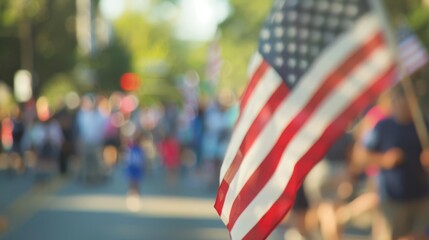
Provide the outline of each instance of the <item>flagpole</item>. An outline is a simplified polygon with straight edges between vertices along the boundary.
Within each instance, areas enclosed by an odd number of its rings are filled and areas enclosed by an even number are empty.
[[[406,76],[406,77],[401,83],[408,101],[409,106],[410,104],[411,111],[416,128],[418,136],[419,136],[420,142],[423,148],[429,148],[429,140],[426,123],[425,124],[424,116],[419,106],[418,100],[411,82],[410,76]]]
[[[405,95],[408,102],[416,129],[422,148],[429,148],[429,139],[428,132],[424,117],[419,105],[411,80],[410,76],[406,72],[402,64],[398,59],[397,47],[397,43],[391,31],[391,27],[388,20],[386,12],[380,0],[369,0],[372,8],[379,14],[382,24],[383,24],[384,34],[387,40],[387,42],[394,55],[398,67],[398,71],[400,76],[404,76],[404,79],[400,81],[401,85],[404,90]]]

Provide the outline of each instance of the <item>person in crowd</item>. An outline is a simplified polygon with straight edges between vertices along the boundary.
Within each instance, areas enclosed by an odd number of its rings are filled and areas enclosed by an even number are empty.
[[[46,158],[48,158],[50,162],[51,161],[57,165],[59,165],[60,159],[59,161],[61,148],[64,141],[64,137],[59,122],[52,116],[45,122],[44,122],[45,140],[44,147],[43,151],[42,151]]]
[[[7,118],[2,119],[1,124],[0,135],[1,133],[1,145],[2,149],[8,156],[5,161],[10,173],[12,173],[13,163],[13,157],[8,157],[13,154],[12,150],[13,144],[13,122],[11,118],[9,117],[5,117]]]
[[[336,210],[339,205],[343,204],[350,195],[352,190],[348,188],[349,184],[349,173],[348,169],[351,155],[351,151],[354,141],[350,132],[346,132],[330,147],[324,157],[310,172],[307,176],[302,186],[298,192],[294,207],[295,217],[297,222],[296,227],[302,237],[309,237],[319,233],[325,239],[341,239],[342,231],[341,226],[337,220]]]
[[[204,169],[207,180],[208,186],[213,189],[217,188],[220,170],[229,142],[234,124],[238,116],[238,109],[232,92],[225,90],[219,93],[215,102],[214,102],[207,107],[204,117],[204,133],[202,143],[202,153],[204,161]]]
[[[167,134],[172,133],[176,134],[178,125],[179,110],[178,105],[172,102],[168,102],[164,104],[164,112],[162,118],[160,119],[159,126],[160,127],[163,134]]]
[[[64,107],[55,115],[61,127],[62,135],[63,133],[64,140],[61,146],[59,163],[58,167],[61,175],[66,175],[69,170],[69,164],[71,156],[75,153],[75,113],[65,107]]]
[[[160,141],[159,146],[159,150],[164,166],[167,171],[167,182],[170,186],[174,186],[177,182],[178,178],[178,174],[179,168],[181,164],[180,157],[180,144],[174,133],[166,133],[166,136]]]
[[[409,105],[401,87],[395,87],[391,93],[391,97],[392,111],[390,116],[378,122],[373,130],[367,136],[364,142],[368,151],[367,157],[370,161],[379,165],[381,169],[378,178],[378,189],[380,200],[380,209],[387,222],[390,237],[393,239],[427,239],[427,230],[429,226],[429,189],[428,172],[424,170],[424,166],[429,160],[429,149],[422,149],[411,113]]]
[[[191,146],[195,154],[196,161],[196,165],[197,169],[200,168],[202,161],[202,142],[204,137],[205,131],[204,127],[205,115],[205,108],[204,103],[200,102],[195,118],[191,121],[192,137]]]
[[[23,172],[25,168],[25,165],[23,155],[23,139],[25,131],[25,125],[23,115],[20,108],[18,107],[17,107],[13,110],[11,118],[13,124],[12,135],[13,142],[11,152],[11,158],[13,161],[15,170],[19,172]]]
[[[117,163],[118,159],[118,153],[120,152],[121,148],[121,142],[120,129],[118,126],[117,122],[117,118],[121,116],[119,112],[112,112],[108,118],[104,139],[103,150],[103,156],[104,160],[108,163],[110,167],[112,167]]]
[[[315,225],[319,224],[318,223],[317,216],[314,215],[315,210],[311,208],[309,201],[307,197],[304,189],[304,185],[301,185],[296,194],[296,197],[291,212],[287,214],[280,224],[280,229],[283,234],[285,240],[290,239],[310,239],[311,236],[316,229]],[[314,221],[308,221],[312,219]]]
[[[141,134],[136,134],[131,140],[126,148],[124,161],[125,163],[126,173],[129,183],[129,194],[134,195],[140,195],[140,183],[144,177],[145,167],[146,158],[145,153],[141,145],[142,138]]]
[[[85,181],[92,182],[100,180],[104,177],[103,163],[101,157],[105,131],[107,120],[99,111],[96,104],[96,98],[92,95],[85,95],[82,99],[82,105],[80,110],[78,111],[76,119],[78,135],[77,139],[79,146],[78,145],[81,161],[80,178]]]
[[[368,161],[367,156],[367,152],[363,140],[375,126],[380,121],[388,116],[391,107],[388,92],[379,97],[374,105],[370,106],[353,129],[353,135],[356,140],[352,150],[352,154],[349,169],[351,180],[353,184],[353,196],[348,202],[338,207],[336,211],[337,218],[337,222],[341,225],[349,224],[352,220],[356,220],[369,213],[371,217],[371,235],[373,239],[389,239],[385,220],[378,207],[379,199],[377,188],[377,180],[379,172],[379,166]]]
[[[49,179],[55,172],[55,166],[59,164],[60,150],[64,139],[60,125],[51,115],[49,118],[43,121],[39,119],[35,119],[33,123],[29,125],[24,136],[23,148],[26,150],[30,150],[36,153],[35,174],[36,181],[42,183]]]

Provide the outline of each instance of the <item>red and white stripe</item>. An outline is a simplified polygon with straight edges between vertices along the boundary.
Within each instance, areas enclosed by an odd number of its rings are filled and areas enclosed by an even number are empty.
[[[399,49],[398,47],[399,55],[399,60],[403,68],[408,75],[412,74],[419,69],[426,65],[429,60],[426,50],[416,36],[411,35],[403,41],[399,43]]]
[[[393,74],[393,63],[391,55],[383,39],[380,25],[375,15],[369,14],[360,19],[356,26],[340,37],[334,45],[322,53],[292,92],[288,89],[279,76],[258,54],[251,66],[252,77],[241,101],[240,116],[235,128],[220,174],[220,185],[215,207],[229,230],[233,239],[263,239],[268,235],[291,207],[294,201],[295,193],[307,173],[319,160],[333,141],[343,132],[349,119],[355,115],[389,84]]]

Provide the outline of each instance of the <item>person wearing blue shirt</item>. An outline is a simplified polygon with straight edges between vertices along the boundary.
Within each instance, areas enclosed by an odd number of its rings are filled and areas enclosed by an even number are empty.
[[[142,137],[141,134],[135,134],[135,135],[127,147],[125,154],[125,158],[126,172],[129,182],[129,194],[134,195],[140,195],[140,183],[144,177],[145,166],[145,162],[146,158],[145,153],[141,145],[141,141]]]
[[[424,239],[429,226],[429,188],[428,173],[425,169],[424,165],[429,161],[429,150],[423,150],[418,137],[407,100],[401,88],[397,87],[392,90],[391,97],[392,111],[390,116],[380,121],[367,136],[363,142],[368,151],[368,159],[372,162],[380,166],[381,169],[378,177],[378,189],[380,197],[380,208],[386,220],[389,230],[392,239]]]

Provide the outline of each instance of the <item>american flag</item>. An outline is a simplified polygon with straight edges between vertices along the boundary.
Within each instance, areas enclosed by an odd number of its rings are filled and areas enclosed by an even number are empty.
[[[249,67],[250,80],[240,102],[240,114],[221,169],[219,187],[215,207],[230,232],[232,239],[263,239],[268,236],[293,205],[295,194],[307,173],[323,156],[329,147],[344,131],[349,122],[384,89],[390,85],[395,76],[395,66],[391,52],[384,39],[382,25],[376,15],[370,8],[369,3],[363,0],[286,0],[276,2],[265,23],[260,35],[259,47]]]
[[[399,28],[397,33],[398,51],[398,59],[401,63],[404,72],[402,74],[412,75],[416,71],[424,66],[428,63],[429,59],[427,52],[423,45],[420,41],[415,34],[413,34],[409,27],[404,25]]]

